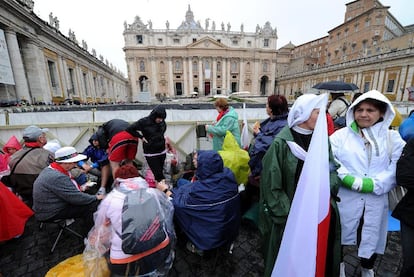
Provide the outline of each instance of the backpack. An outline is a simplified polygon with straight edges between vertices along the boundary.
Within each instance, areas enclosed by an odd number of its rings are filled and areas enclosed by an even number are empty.
[[[346,125],[346,115],[344,116],[338,116],[333,120],[334,122],[335,127],[340,128],[345,127]],[[342,98],[338,98],[335,100],[339,100],[343,102],[346,106],[345,110],[342,111],[341,114],[348,109],[350,105],[347,101]]]
[[[168,246],[170,241],[167,229],[167,219],[165,214],[162,209],[154,189],[144,188],[128,192],[127,192],[124,200],[122,214],[122,234],[118,234],[122,240],[122,249],[125,254],[137,254],[142,253],[144,257]]]

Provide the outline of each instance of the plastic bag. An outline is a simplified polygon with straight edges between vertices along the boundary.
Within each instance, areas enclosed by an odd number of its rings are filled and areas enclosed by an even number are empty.
[[[223,150],[218,151],[223,160],[225,166],[231,169],[235,176],[236,180],[238,184],[246,184],[248,180],[248,177],[250,173],[250,168],[248,164],[250,158],[248,152],[245,150],[241,149],[239,145],[234,137],[230,131],[226,131],[226,136],[223,143]]]
[[[404,187],[398,186],[397,186],[390,190],[388,194],[389,204],[389,208],[392,212],[403,197],[404,197],[407,191]]]
[[[97,224],[93,227],[89,233],[86,241],[86,245],[85,249],[83,253],[83,264],[85,275],[86,276],[98,277],[103,276],[109,276],[110,274],[107,263],[103,255],[108,251],[110,247],[111,229],[111,225],[106,222],[101,222],[97,220]]]
[[[83,260],[84,272],[85,276],[92,277],[109,277],[110,273],[106,259],[102,256],[101,257],[98,251],[90,249],[91,250],[85,251],[84,250],[83,256]]]

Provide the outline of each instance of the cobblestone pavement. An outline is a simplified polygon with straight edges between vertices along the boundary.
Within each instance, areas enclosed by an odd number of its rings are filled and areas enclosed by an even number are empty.
[[[24,234],[19,238],[0,244],[0,277],[33,276],[44,276],[50,268],[69,257],[82,253],[84,247],[83,240],[65,231],[54,252],[48,253],[57,234],[57,228],[51,224],[39,230],[39,223],[32,217],[27,224]],[[173,267],[170,272],[169,276],[198,276],[202,277],[207,276],[263,276],[263,260],[259,251],[260,238],[257,230],[247,225],[242,225],[239,236],[235,242],[232,254],[224,251],[209,253],[202,257],[193,254],[186,250],[184,243],[178,241],[176,249],[176,257]],[[401,255],[400,236],[399,232],[389,232],[386,253],[378,257],[375,268],[377,276],[392,277],[397,276],[401,267]],[[347,277],[360,276],[359,260],[356,256],[356,250],[352,248],[347,248],[346,265]],[[80,229],[79,223],[75,222],[72,226],[76,230]]]

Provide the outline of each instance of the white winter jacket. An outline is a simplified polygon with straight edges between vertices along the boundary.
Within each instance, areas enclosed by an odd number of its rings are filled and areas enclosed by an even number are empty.
[[[362,216],[364,221],[360,246],[357,256],[369,259],[374,253],[383,254],[385,249],[388,223],[388,193],[396,184],[395,175],[396,165],[405,144],[398,132],[388,129],[395,115],[392,105],[388,99],[381,93],[374,90],[363,94],[349,107],[346,117],[347,126],[337,131],[330,136],[333,154],[341,166],[338,170],[338,176],[344,181],[339,190],[338,196],[341,200],[338,205],[341,223],[343,245],[357,245],[357,229]],[[388,107],[383,120],[367,128],[359,129],[354,119],[354,106],[368,98],[372,98],[386,103]],[[357,183],[361,184],[361,180],[369,185],[365,192],[354,190],[351,185]],[[360,131],[364,134],[365,139],[361,136]]]

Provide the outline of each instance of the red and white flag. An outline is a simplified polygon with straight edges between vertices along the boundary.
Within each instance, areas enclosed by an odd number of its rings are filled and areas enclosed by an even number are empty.
[[[278,255],[272,272],[272,276],[295,277],[302,277],[325,276],[325,266],[330,212],[329,208],[330,194],[329,161],[329,153],[326,114],[327,94],[319,96],[321,100],[319,105],[320,111],[303,167],[292,203]]]

